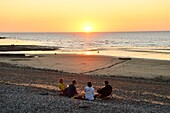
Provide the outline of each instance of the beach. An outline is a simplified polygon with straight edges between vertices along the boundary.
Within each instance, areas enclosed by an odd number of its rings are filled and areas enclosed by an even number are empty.
[[[16,113],[20,112],[39,113],[52,113],[61,112],[84,113],[88,112],[93,113],[113,112],[120,113],[124,112],[129,113],[133,112],[137,113],[150,112],[169,113],[170,109],[170,72],[170,60],[138,58],[117,56],[109,56],[97,54],[81,53],[76,54],[72,53],[57,53],[58,47],[55,48],[46,46],[28,45],[19,45],[15,44],[13,45],[7,44],[9,45],[1,45],[1,51],[4,52],[0,54],[0,106],[1,113],[9,113],[11,112]],[[108,80],[113,89],[112,95],[104,99],[98,98],[93,101],[82,100],[59,96],[60,92],[57,86],[59,78],[63,78],[66,85],[71,84],[72,79],[77,81],[76,87],[79,93],[83,91],[88,81],[91,81],[96,93],[97,89],[104,86],[104,81]],[[39,51],[48,52],[45,54],[37,54]],[[170,54],[160,54],[167,57]],[[50,50],[52,54],[47,54]],[[32,53],[36,51],[36,55]],[[15,50],[15,52],[11,53],[10,52]],[[33,52],[29,54],[26,52]],[[101,53],[106,51],[100,51]]]
[[[56,70],[71,73],[81,74],[88,75],[95,75],[102,76],[100,75],[107,76],[115,76],[134,77],[139,78],[152,79],[161,78],[165,80],[169,80],[170,78],[169,74],[170,72],[169,67],[170,69],[170,61],[164,60],[143,59],[137,58],[129,58],[119,57],[94,55],[74,54],[40,54],[25,56],[24,58],[24,54],[22,56],[8,57],[14,55],[14,54],[9,54],[9,56],[2,56],[0,57],[0,61],[3,62],[15,65],[28,67],[32,67],[40,69],[45,69]],[[23,54],[16,54],[18,55],[22,55]]]
[[[169,73],[169,62],[148,60],[144,59],[132,59],[124,60],[116,58],[104,56],[95,56],[69,55],[36,55],[36,57],[28,57],[23,58],[19,57],[9,57],[5,56],[1,57],[0,70],[1,81],[0,82],[1,91],[0,93],[1,99],[0,103],[2,108],[0,108],[3,113],[16,112],[32,112],[36,113],[49,112],[73,112],[82,113],[87,111],[92,113],[95,112],[135,112],[137,113],[142,112],[153,112],[168,113],[170,109],[170,84],[167,78]],[[73,79],[77,80],[77,84],[76,87],[79,92],[83,91],[84,87],[85,87],[87,82],[91,81],[96,92],[97,88],[104,86],[104,81],[108,80],[113,87],[113,91],[111,96],[106,99],[101,99],[99,98],[93,101],[79,100],[61,96],[59,96],[59,91],[57,86],[59,78],[63,78],[66,85],[70,84]],[[145,77],[137,76],[143,74],[142,75],[151,75],[153,76]],[[128,76],[124,76],[124,74],[129,75],[136,75],[136,76]],[[158,71],[158,66],[160,67],[162,71]],[[51,68],[46,68],[50,65],[51,63]],[[156,68],[151,68],[154,64]],[[52,64],[55,64],[59,67],[56,67]],[[39,61],[41,64],[36,63]],[[132,73],[132,67],[134,71]],[[113,72],[108,71],[112,70]]]
[[[0,73],[1,79],[0,87],[1,87],[0,93],[1,99],[0,103],[2,108],[0,108],[3,113],[16,112],[32,112],[36,113],[49,112],[78,112],[76,113],[83,112],[117,112],[153,112],[168,113],[170,109],[170,96],[169,83],[155,80],[147,79],[143,79],[123,77],[98,76],[87,75],[81,74],[74,74],[58,71],[44,69],[40,69],[25,67],[21,67],[4,63],[0,63],[1,69]],[[105,99],[101,99],[99,98],[93,101],[79,100],[61,96],[59,96],[58,88],[56,87],[59,78],[63,78],[65,83],[66,84],[70,84],[73,79],[77,80],[77,87],[79,91],[83,90],[86,85],[86,81],[91,81],[95,90],[99,87],[104,85],[103,81],[108,79],[113,88],[112,96]]]

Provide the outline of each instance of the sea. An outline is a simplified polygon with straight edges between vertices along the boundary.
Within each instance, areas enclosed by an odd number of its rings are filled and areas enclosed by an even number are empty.
[[[170,47],[170,31],[156,31],[152,32],[93,32],[89,33],[79,32],[41,32],[31,33],[33,32],[25,33],[0,33],[0,37],[6,37],[10,39],[22,40],[27,41],[35,41],[40,42],[41,45],[48,46],[55,46],[63,48],[66,50],[76,51],[79,50],[95,49],[99,48],[114,47],[164,47],[162,48]]]

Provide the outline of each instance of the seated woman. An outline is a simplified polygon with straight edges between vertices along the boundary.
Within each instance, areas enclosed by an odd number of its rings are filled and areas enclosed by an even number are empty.
[[[63,94],[66,94],[66,91],[67,89],[64,83],[63,84],[63,79],[61,79],[63,78],[59,79],[59,83],[58,86],[60,90]]]
[[[94,100],[94,88],[92,86],[91,82],[88,82],[87,85],[84,90],[85,92],[85,99],[88,100]]]
[[[106,97],[110,95],[111,95],[112,91],[112,86],[110,86],[108,81],[105,81],[105,87],[104,87],[101,89],[96,91],[100,94],[97,96],[104,98],[102,97]]]

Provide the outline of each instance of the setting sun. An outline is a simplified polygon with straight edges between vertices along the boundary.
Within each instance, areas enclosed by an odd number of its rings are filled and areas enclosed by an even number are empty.
[[[92,26],[88,25],[89,26],[85,26],[84,29],[85,32],[92,32],[93,29]]]
[[[83,25],[83,31],[86,32],[92,32],[94,29],[92,24],[91,23],[87,23]]]
[[[87,51],[83,54],[87,55],[91,55],[92,53],[89,51]]]

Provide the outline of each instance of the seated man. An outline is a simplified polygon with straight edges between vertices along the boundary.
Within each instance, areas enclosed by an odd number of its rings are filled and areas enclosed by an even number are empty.
[[[69,98],[70,96],[70,98],[78,94],[75,86],[76,82],[74,79],[72,82],[72,84],[70,84],[68,88],[66,93]]]
[[[66,92],[66,87],[64,83],[63,84],[63,80],[62,77],[59,81],[59,82],[58,86],[60,90],[64,95]]]
[[[99,97],[105,97],[111,95],[112,91],[112,86],[110,86],[108,81],[105,81],[105,87],[104,87],[101,89],[96,91],[99,93]]]

